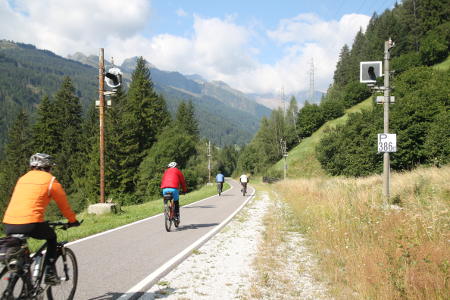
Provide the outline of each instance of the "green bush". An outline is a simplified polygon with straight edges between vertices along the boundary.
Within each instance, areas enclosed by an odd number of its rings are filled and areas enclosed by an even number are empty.
[[[431,32],[422,40],[419,52],[422,63],[429,66],[442,61],[447,58],[449,52],[447,43],[448,43],[444,36],[438,34],[436,31]]]
[[[371,94],[371,92],[367,86],[368,85],[355,81],[350,83],[345,86],[344,91],[343,101],[345,108],[347,108],[351,107],[368,98]]]
[[[414,67],[420,66],[421,64],[421,59],[419,53],[415,52],[411,52],[399,56],[397,57],[392,58],[392,68],[395,72],[397,74],[403,73],[405,71]]]
[[[430,126],[430,128],[425,142],[424,149],[427,156],[427,160],[428,162],[437,166],[441,166],[450,163],[450,111],[448,108],[436,115],[433,122]]]

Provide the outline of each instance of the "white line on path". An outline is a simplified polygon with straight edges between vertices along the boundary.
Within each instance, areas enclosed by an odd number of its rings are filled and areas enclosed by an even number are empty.
[[[200,247],[201,246],[219,231],[242,209],[255,194],[255,190],[253,190],[253,193],[246,199],[242,205],[238,208],[226,219],[216,227],[203,236],[164,264],[141,281],[121,296],[118,300],[124,300],[133,299],[137,293],[142,293],[145,288],[150,289],[153,284],[154,284],[161,278],[171,271],[176,265],[182,261],[192,253],[192,251]]]
[[[94,238],[114,232],[140,223],[145,222],[149,220],[157,217],[163,214],[164,213],[161,213],[156,215],[131,223],[112,229],[92,235],[72,242],[67,243],[66,246],[69,246],[75,244]],[[197,204],[201,202],[217,196],[218,195],[214,195],[209,197],[189,204],[182,207],[188,207],[192,205]],[[232,185],[231,188],[223,192],[224,193],[233,189]]]

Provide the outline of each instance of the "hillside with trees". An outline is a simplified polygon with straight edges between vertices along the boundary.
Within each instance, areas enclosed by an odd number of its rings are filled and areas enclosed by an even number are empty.
[[[319,105],[309,103],[295,113],[294,122],[288,122],[291,113],[279,112],[281,117],[274,114],[268,119],[262,119],[260,130],[252,141],[246,148],[254,149],[253,156],[244,150],[238,161],[238,168],[243,171],[259,174],[282,176],[280,169],[267,168],[282,158],[279,140],[294,140],[293,144],[287,143],[288,150],[298,147],[326,122],[342,116],[346,110],[363,101],[373,94],[365,84],[359,83],[359,61],[382,61],[384,53],[384,42],[390,38],[396,43],[391,52],[392,95],[396,97],[396,102],[390,106],[390,132],[397,134],[397,152],[392,154],[392,169],[397,170],[409,170],[421,164],[435,165],[439,166],[450,162],[450,101],[450,73],[444,62],[449,55],[450,41],[450,2],[434,0],[420,1],[405,1],[380,15],[374,14],[365,31],[361,30],[356,34],[352,47],[343,45],[334,75],[333,83]],[[330,175],[363,176],[381,172],[382,164],[382,155],[377,153],[377,134],[383,132],[383,108],[372,101],[368,109],[350,115],[345,123],[326,129],[325,135],[317,144],[314,155],[319,161],[323,170]],[[291,132],[279,130],[289,125],[295,125],[293,137]],[[263,136],[271,136],[272,144],[268,147]],[[274,127],[268,124],[277,123],[276,119],[285,121]],[[377,85],[382,85],[381,77]],[[432,67],[441,63],[441,67]],[[307,176],[311,174],[296,174]]]
[[[120,204],[135,204],[153,200],[159,193],[159,183],[162,172],[168,163],[175,160],[186,175],[189,190],[194,190],[208,180],[206,145],[207,141],[199,136],[199,122],[195,115],[195,108],[192,102],[180,102],[174,118],[169,114],[165,98],[155,91],[147,63],[143,58],[139,58],[131,76],[129,89],[125,91],[119,87],[117,93],[111,98],[115,105],[106,111],[105,125],[106,145],[105,159],[106,163],[105,176],[107,198],[113,199]],[[5,155],[1,162],[4,167],[0,172],[0,212],[4,210],[18,177],[27,172],[29,156],[35,152],[49,153],[54,157],[56,165],[53,169],[53,173],[64,187],[75,211],[83,211],[89,204],[99,202],[99,163],[98,110],[91,104],[87,113],[83,115],[81,102],[71,78],[65,77],[56,93],[49,97],[44,96],[37,106],[35,115],[31,116],[27,111],[21,110],[16,116],[8,133],[5,146]],[[229,148],[222,150],[214,148],[214,155],[219,157],[231,152]],[[214,173],[219,165],[214,165]]]
[[[45,97],[49,97],[58,91],[65,77],[69,76],[82,106],[83,116],[87,113],[91,104],[98,100],[98,57],[94,56],[87,57],[80,55],[75,56],[71,59],[66,59],[46,50],[37,49],[31,45],[0,40],[0,156],[1,158],[8,129],[12,126],[15,116],[22,110],[28,113],[34,122],[34,114],[40,101]],[[260,117],[270,114],[270,110],[249,100],[245,101],[245,96],[234,90],[212,83],[195,81],[175,72],[165,72],[153,67],[148,63],[155,92],[164,96],[169,113],[174,116],[179,104],[184,101],[192,100],[199,123],[200,135],[209,139],[222,146],[232,144],[241,145],[247,143],[258,129]],[[125,60],[123,64],[125,81],[124,88],[128,90],[133,70],[136,64],[136,58]],[[210,86],[211,93],[202,92],[203,86]],[[112,65],[106,61],[107,66]]]

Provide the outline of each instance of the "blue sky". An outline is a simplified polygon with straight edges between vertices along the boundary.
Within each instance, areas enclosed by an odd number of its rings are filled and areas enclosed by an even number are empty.
[[[142,56],[161,70],[178,71],[184,74],[198,74],[208,80],[220,80],[241,91],[252,93],[277,93],[282,86],[287,94],[309,90],[309,70],[314,62],[315,88],[325,91],[330,84],[339,53],[344,44],[351,44],[356,33],[360,28],[364,30],[373,12],[381,13],[395,4],[395,0],[323,0],[311,1],[299,0],[259,1],[231,0],[225,1],[123,0],[0,0],[0,38],[33,44],[42,49],[47,49],[65,57],[78,51],[87,54],[98,54],[98,48],[105,48],[105,57],[113,57],[119,65],[123,59],[134,56]]]

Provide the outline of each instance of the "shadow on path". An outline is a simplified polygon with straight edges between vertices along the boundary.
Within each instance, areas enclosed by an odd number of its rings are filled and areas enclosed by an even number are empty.
[[[140,292],[128,295],[130,298],[127,299],[132,300],[139,300],[137,299],[143,300],[158,299],[167,297],[174,292],[175,292],[175,289],[168,287],[163,287],[158,290],[154,293],[152,293]],[[116,300],[120,298],[121,296],[125,295],[125,293],[113,292],[109,292],[105,294],[97,297],[90,298],[87,300]]]
[[[193,229],[197,229],[207,227],[211,227],[219,225],[219,223],[211,223],[207,224],[194,224],[184,225],[177,228],[177,232],[178,231]]]
[[[193,206],[181,207],[184,209],[199,208],[214,208],[217,206],[213,205],[196,205],[198,206]]]

